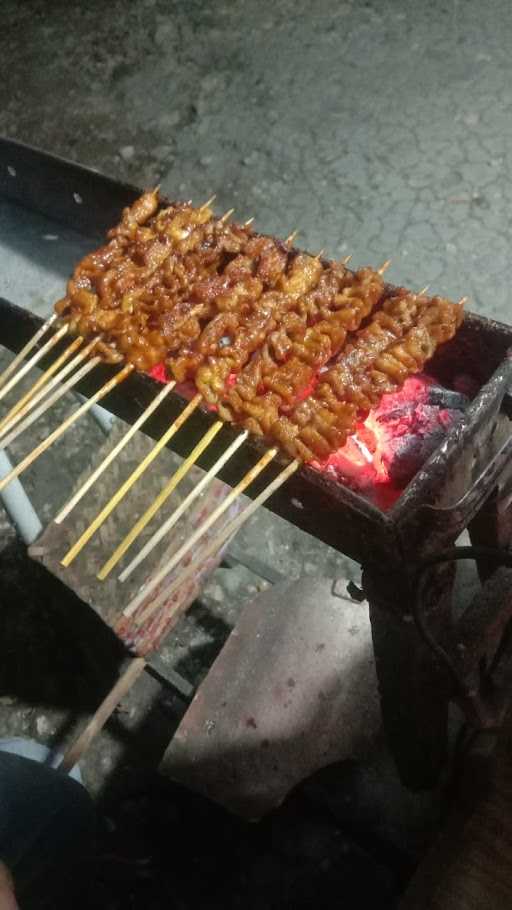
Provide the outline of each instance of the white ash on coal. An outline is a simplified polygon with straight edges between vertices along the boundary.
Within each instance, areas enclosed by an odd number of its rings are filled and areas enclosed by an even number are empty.
[[[369,498],[382,509],[389,508],[442,441],[451,427],[460,420],[470,400],[464,394],[442,387],[429,377],[422,374],[407,379],[399,392],[384,395],[378,407],[370,411],[344,446],[330,457],[325,463],[316,467],[334,474],[342,481]]]

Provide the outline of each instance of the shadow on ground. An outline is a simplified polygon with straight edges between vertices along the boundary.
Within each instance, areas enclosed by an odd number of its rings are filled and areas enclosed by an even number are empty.
[[[127,726],[121,713],[113,716],[108,730],[122,747],[97,800],[102,823],[98,850],[100,859],[94,906],[108,910],[131,907],[160,908],[274,908],[336,907],[342,902],[347,909],[365,906],[393,907],[414,865],[411,857],[371,833],[358,831],[346,818],[343,824],[315,788],[301,787],[277,811],[258,824],[246,824],[202,798],[159,777],[155,769],[185,706],[162,689],[136,725]],[[55,739],[70,731],[77,713],[93,710],[115,680],[124,650],[96,615],[59,582],[26,556],[24,545],[14,539],[0,554],[0,639],[3,644],[3,659],[0,668],[0,710],[5,720],[15,699],[34,706],[69,709]],[[194,607],[200,617],[201,605]]]

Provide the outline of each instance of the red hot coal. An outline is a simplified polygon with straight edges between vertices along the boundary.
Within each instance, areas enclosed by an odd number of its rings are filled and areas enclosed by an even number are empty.
[[[464,394],[445,389],[423,373],[409,378],[397,393],[384,395],[378,407],[370,411],[344,446],[322,463],[315,463],[313,467],[335,475],[339,480],[370,499],[381,509],[390,508],[410,481],[443,439],[450,427],[460,420],[469,400]]]

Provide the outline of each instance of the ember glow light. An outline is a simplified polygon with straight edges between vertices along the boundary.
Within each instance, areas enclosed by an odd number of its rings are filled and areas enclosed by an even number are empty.
[[[426,374],[409,378],[398,392],[383,396],[378,407],[369,412],[343,447],[331,455],[327,461],[312,465],[318,470],[334,474],[343,482],[369,498],[382,509],[391,507],[405,487],[439,443],[448,428],[461,417],[465,401],[463,396],[455,396],[457,406],[454,406],[454,394],[436,385]]]

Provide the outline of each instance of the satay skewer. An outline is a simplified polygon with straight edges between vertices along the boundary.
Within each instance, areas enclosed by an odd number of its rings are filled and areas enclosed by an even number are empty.
[[[181,481],[187,474],[201,455],[224,425],[222,421],[216,421],[203,436],[191,452],[173,474],[165,486],[125,537],[101,569],[97,575],[98,580],[104,580],[119,561],[127,550],[136,539],[173,492]]]
[[[129,442],[135,434],[149,418],[176,385],[175,381],[171,381],[164,386],[158,394],[139,417],[97,467],[89,477],[56,516],[54,520],[55,524],[60,524],[73,509]]]
[[[2,387],[0,391],[0,400],[2,400],[5,396],[26,374],[34,366],[55,346],[62,337],[68,333],[69,329],[69,325],[64,325],[28,360],[24,364]]]
[[[145,658],[137,656],[133,658],[78,737],[67,750],[59,767],[60,771],[67,773],[77,764],[95,737],[103,727],[123,697],[125,697],[146,667]],[[298,462],[292,462],[242,513],[234,519],[208,547],[204,554],[206,559],[215,553],[231,535],[235,533],[250,516],[298,467]],[[171,590],[171,595],[176,587],[197,571],[199,567],[197,563],[192,563],[180,577]],[[158,599],[164,602],[169,597],[169,590]],[[176,612],[176,607],[170,607],[169,616]],[[151,613],[158,608],[151,604]],[[150,615],[149,607],[145,613],[145,617]]]
[[[109,380],[89,399],[76,411],[71,414],[44,440],[36,447],[0,481],[0,491],[4,489],[13,479],[21,474],[42,454],[55,442],[82,416],[89,411],[91,407],[105,396],[125,379],[134,369],[133,365],[127,364],[113,377]],[[83,367],[82,372],[94,367],[99,358],[95,358]],[[6,440],[5,445],[9,444]]]
[[[201,561],[192,562],[176,579],[173,583],[162,592],[134,621],[138,626],[143,623],[171,597],[178,588],[190,578],[194,576],[209,558],[215,554],[247,521],[265,501],[285,483],[300,466],[300,462],[296,459],[288,464],[246,508],[223,527],[219,533],[201,553]],[[144,601],[149,593],[163,581],[173,564],[167,564],[149,580],[145,587],[131,602],[123,612],[125,616],[131,616]],[[174,612],[172,606],[166,618]]]
[[[61,561],[61,565],[68,567],[95,533],[101,527],[108,517],[157,456],[162,449],[181,427],[202,401],[202,396],[197,393],[169,427],[138,466],[116,492],[76,542],[69,550]]]
[[[16,413],[2,430],[1,434],[2,438],[1,443],[3,448],[8,446],[43,414],[48,410],[68,391],[72,388],[101,362],[101,357],[95,357],[74,373],[67,382],[63,382],[66,376],[91,355],[98,339],[94,339],[67,364]],[[49,394],[55,386],[59,386],[50,396]],[[35,408],[43,398],[42,404]]]
[[[381,276],[387,271],[391,264],[392,260],[388,259],[381,265],[379,269],[377,269],[377,273]]]
[[[199,482],[168,518],[157,530],[132,560],[119,576],[119,581],[124,582],[132,573],[135,569],[169,532],[192,504],[199,496],[248,437],[248,431],[244,430],[231,444],[208,471],[204,475]]]
[[[220,225],[224,225],[229,219],[234,212],[235,210],[234,208],[230,208],[221,218],[218,219],[218,224]]]
[[[50,379],[65,363],[82,344],[84,340],[82,336],[78,336],[50,366],[47,370],[43,372],[32,386],[10,410],[0,422],[0,435],[5,432],[8,425],[12,423],[12,418],[26,406],[34,397],[39,389],[47,385]]]
[[[145,668],[147,662],[141,657],[133,657],[126,668],[78,737],[74,740],[66,751],[58,768],[60,772],[69,773],[79,761],[95,737],[101,730],[119,703],[128,693]]]
[[[216,521],[230,506],[234,501],[259,475],[278,453],[277,447],[268,450],[250,470],[246,473],[242,479],[229,493],[219,505],[182,545],[165,566],[155,577],[151,579],[127,608],[123,611],[124,615],[129,616],[134,612],[147,595],[162,579],[168,572],[172,570],[203,536]]]
[[[25,345],[6,368],[0,376],[0,387],[1,389],[16,370],[18,366],[24,359],[28,355],[54,324],[57,318],[57,314],[53,313],[37,331],[34,335]]]
[[[216,194],[214,194],[204,203],[200,206],[199,211],[199,212],[203,212],[204,210],[208,208],[212,205],[216,198]]]

